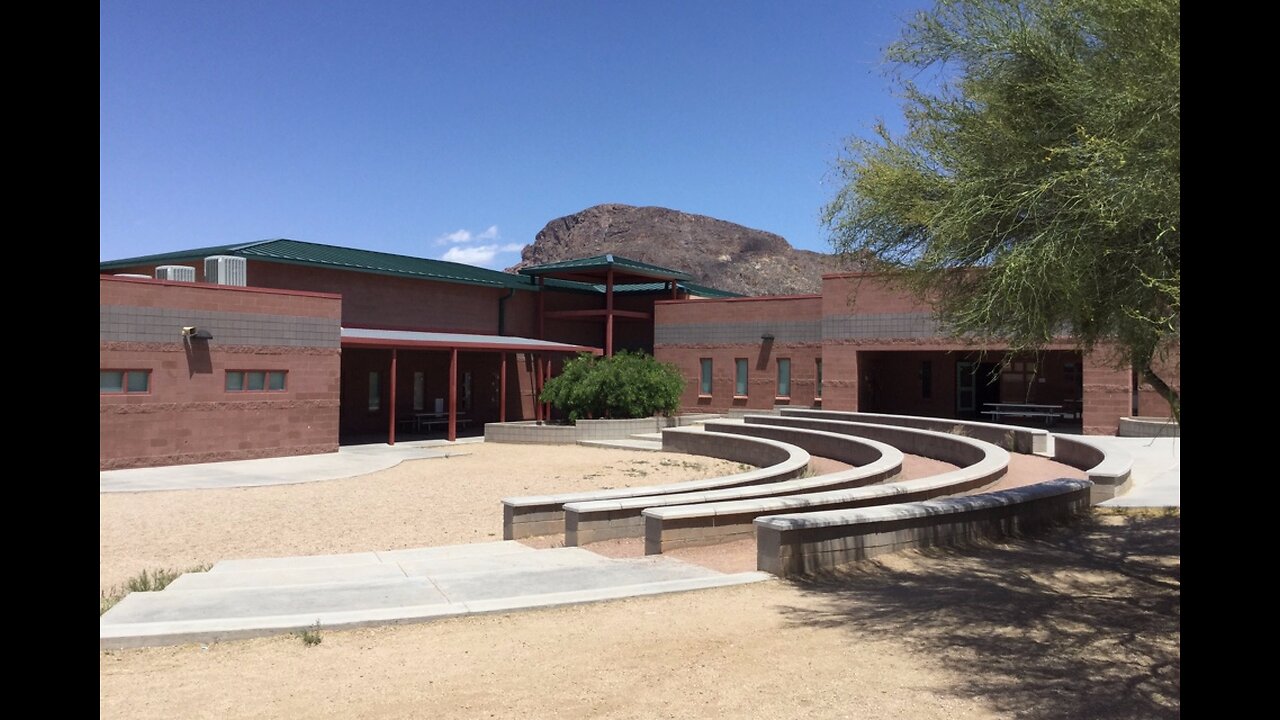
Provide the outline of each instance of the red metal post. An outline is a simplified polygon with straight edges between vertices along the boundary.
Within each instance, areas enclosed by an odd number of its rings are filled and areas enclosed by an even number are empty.
[[[448,425],[447,440],[451,442],[455,441],[457,437],[456,428],[457,384],[457,375],[458,351],[456,347],[451,349],[449,379],[449,390]]]
[[[614,274],[613,268],[611,267],[607,270],[606,281],[606,326],[605,349],[605,356],[610,358],[613,354],[613,327],[614,323],[613,308],[613,296]]]
[[[532,357],[534,368],[533,401],[535,416],[535,421],[542,421],[542,405],[539,397],[541,393],[541,388],[542,370],[541,359],[539,355],[535,354]]]
[[[677,282],[674,278],[671,282],[671,299],[678,299],[678,289]]]
[[[506,407],[507,397],[506,393],[507,373],[507,352],[502,352],[500,356],[500,374],[499,403],[500,407],[499,412],[499,423],[506,422]]]
[[[397,366],[397,350],[393,347],[391,355],[389,391],[390,396],[389,403],[389,434],[388,445],[395,445],[396,417],[396,388]]]

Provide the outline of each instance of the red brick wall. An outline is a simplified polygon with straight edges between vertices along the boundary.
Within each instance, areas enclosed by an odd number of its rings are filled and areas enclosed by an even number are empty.
[[[1105,349],[1099,349],[1083,358],[1083,429],[1085,434],[1116,435],[1119,427],[1119,418],[1131,415],[1133,399],[1132,371],[1128,368],[1116,369],[1111,365]]]
[[[769,409],[780,404],[809,406],[815,403],[816,359],[821,357],[821,343],[814,341],[763,340],[760,332],[743,330],[740,342],[682,342],[657,345],[654,353],[658,360],[675,364],[686,380],[680,407],[686,412],[726,412],[731,409]],[[816,295],[789,298],[658,301],[654,308],[656,323],[669,327],[684,326],[704,327],[746,322],[759,323],[780,338],[786,338],[785,332],[791,324],[820,321],[821,298]],[[791,359],[791,394],[788,400],[777,397],[779,357]],[[735,399],[737,358],[748,359],[748,394],[746,399]],[[701,358],[713,359],[711,397],[699,397]]]
[[[262,346],[225,346],[215,336],[212,341],[185,343],[175,323],[172,342],[100,341],[100,369],[151,369],[151,386],[148,394],[100,394],[100,469],[191,463],[335,451],[338,445],[338,349],[334,347]],[[333,296],[316,296],[254,290],[103,278],[99,280],[101,305],[153,308],[180,308],[252,315],[326,318],[338,323],[340,299]],[[286,392],[226,393],[225,372],[229,370],[288,370]]]
[[[822,311],[824,315],[874,314],[884,313],[931,312],[930,306],[911,296],[906,290],[888,283],[882,276],[873,274],[832,274],[823,276]]]
[[[446,331],[491,334],[497,334],[498,300],[508,290],[474,285],[439,282],[343,270],[249,260],[247,272],[248,282],[254,286],[337,293],[342,295],[342,320],[344,325],[431,331]]]
[[[1139,386],[1139,415],[1147,417],[1169,417],[1171,413],[1169,402],[1143,381]],[[1180,391],[1180,356],[1179,349],[1175,347],[1154,363],[1154,369],[1162,380],[1169,384],[1173,388]]]

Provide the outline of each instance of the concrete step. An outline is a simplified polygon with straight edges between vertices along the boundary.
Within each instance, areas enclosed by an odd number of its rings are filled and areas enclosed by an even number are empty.
[[[581,548],[532,549],[510,542],[461,546],[299,558],[278,558],[220,563],[221,571],[185,575],[163,592],[139,592],[130,594],[100,618],[100,647],[104,649],[218,640],[293,632],[319,623],[324,630],[426,620],[474,613],[507,611],[724,586],[769,579],[766,573],[724,574],[665,556],[613,560]]]
[[[305,585],[321,586],[428,576],[501,572],[511,570],[544,570],[567,567],[585,567],[607,565],[612,560],[580,548],[556,548],[539,551],[529,548],[527,552],[514,552],[480,555],[411,554],[407,551],[394,556],[405,559],[372,564],[319,567],[293,567],[184,574],[167,587],[166,591],[185,592],[255,588],[266,589]]]
[[[622,449],[646,451],[662,451],[662,445],[661,441],[629,439],[614,439],[612,440],[582,440],[578,441],[579,445],[617,449]]]
[[[660,432],[650,432],[646,433],[636,433],[629,436],[629,439],[653,441],[661,442],[662,436]]]
[[[240,559],[219,561],[211,569],[209,573],[259,571],[269,571],[378,565],[388,562],[415,561],[443,558],[473,558],[520,553],[534,553],[535,549],[514,541],[498,541],[492,542],[372,552],[275,558]]]

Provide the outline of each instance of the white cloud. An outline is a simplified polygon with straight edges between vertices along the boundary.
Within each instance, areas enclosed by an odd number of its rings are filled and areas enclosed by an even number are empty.
[[[492,263],[499,250],[497,245],[486,245],[484,246],[452,247],[440,258],[446,261],[475,265],[486,266]]]
[[[454,232],[439,236],[434,243],[438,245],[451,245],[440,258],[442,260],[492,268],[505,265],[513,264],[514,260],[505,258],[499,259],[499,255],[507,255],[520,252],[525,245],[518,243],[500,243],[501,235],[497,225],[491,225],[486,229],[477,233],[462,228]]]
[[[492,225],[483,231],[476,233],[464,228],[440,236],[435,239],[435,244],[441,245],[446,244],[454,245],[458,244],[469,243],[475,241],[494,241],[500,239],[500,233],[497,225]]]
[[[435,240],[436,244],[454,244],[471,242],[475,239],[471,232],[465,229],[459,229],[457,231],[440,236]]]

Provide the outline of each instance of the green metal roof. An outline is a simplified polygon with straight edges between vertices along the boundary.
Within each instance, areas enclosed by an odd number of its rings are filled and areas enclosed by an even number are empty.
[[[100,263],[101,270],[181,260],[197,260],[210,255],[232,255],[253,259],[296,264],[331,267],[390,275],[438,280],[457,283],[532,290],[537,290],[531,280],[523,276],[452,262],[283,239],[274,239],[245,244],[218,246],[110,261]]]
[[[681,279],[680,286],[693,294],[708,297],[736,297],[741,295],[689,282],[688,274],[611,255],[547,264],[521,270],[523,276],[459,263],[284,239],[274,239],[247,243],[215,246],[100,262],[100,271],[180,261],[199,261],[211,255],[230,255],[259,260],[305,265],[330,267],[398,276],[535,291],[539,288],[526,271],[557,266],[567,269],[607,268],[610,263],[635,275],[639,271],[662,273],[661,277]],[[605,284],[547,278],[545,282],[551,288],[597,294],[605,293]],[[667,291],[665,282],[615,284],[615,293],[641,293]]]
[[[624,270],[629,274],[666,279],[691,280],[692,276],[680,271],[650,264],[611,254],[542,264],[521,269],[520,274],[535,276],[540,275],[549,275],[560,272],[578,272],[595,270],[620,269]]]

